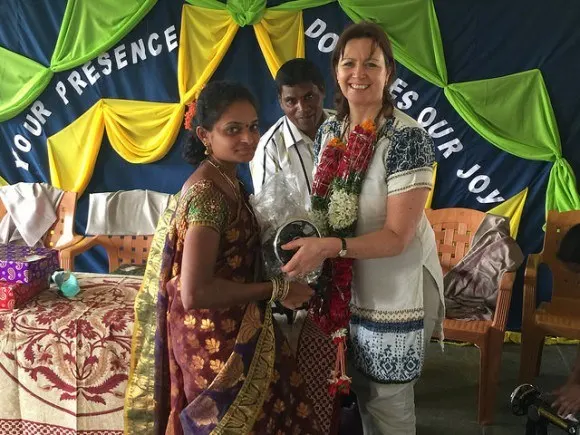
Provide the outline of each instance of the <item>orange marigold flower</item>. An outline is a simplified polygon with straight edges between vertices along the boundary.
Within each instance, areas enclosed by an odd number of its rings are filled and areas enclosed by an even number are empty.
[[[329,147],[333,147],[341,149],[345,149],[346,147],[346,146],[339,138],[335,137],[331,139],[328,144]]]
[[[362,122],[361,126],[364,130],[369,132],[374,133],[376,128],[375,123],[371,120],[370,119]]]

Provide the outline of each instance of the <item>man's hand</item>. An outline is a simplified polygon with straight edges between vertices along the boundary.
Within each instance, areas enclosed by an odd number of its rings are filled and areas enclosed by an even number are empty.
[[[569,382],[554,392],[556,399],[552,405],[557,410],[559,415],[563,417],[567,416],[569,414],[575,414],[580,411],[580,384]]]

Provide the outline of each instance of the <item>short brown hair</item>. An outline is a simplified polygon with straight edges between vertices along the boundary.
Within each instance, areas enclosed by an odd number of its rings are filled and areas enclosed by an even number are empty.
[[[349,109],[348,102],[342,93],[338,84],[336,71],[340,58],[343,56],[346,44],[353,39],[361,39],[366,38],[373,41],[372,51],[379,47],[383,53],[387,69],[390,73],[383,94],[383,113],[386,117],[392,114],[393,106],[392,98],[389,91],[390,87],[394,81],[396,74],[396,70],[392,48],[388,37],[384,30],[377,24],[366,21],[362,21],[348,26],[341,34],[333,51],[331,58],[331,62],[335,86],[335,105],[337,112],[337,118],[342,119],[349,114]]]

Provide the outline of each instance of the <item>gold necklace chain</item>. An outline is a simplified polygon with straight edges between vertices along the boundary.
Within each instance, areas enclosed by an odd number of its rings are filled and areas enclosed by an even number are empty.
[[[237,189],[235,184],[228,175],[224,173],[220,166],[213,162],[211,158],[206,159],[220,174],[228,183],[232,189],[234,194],[237,200],[238,199],[239,201],[240,195],[239,188],[239,184],[238,182],[238,187]]]

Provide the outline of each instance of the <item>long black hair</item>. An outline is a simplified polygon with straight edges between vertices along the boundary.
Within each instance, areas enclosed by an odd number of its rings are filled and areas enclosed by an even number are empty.
[[[233,103],[242,101],[250,103],[258,111],[256,100],[250,91],[244,86],[238,82],[226,81],[214,81],[209,83],[204,87],[199,96],[196,103],[195,115],[191,123],[191,128],[185,140],[183,147],[183,158],[189,163],[196,166],[208,157],[205,153],[206,149],[202,142],[196,134],[197,127],[200,126],[209,131],[212,130],[216,122],[220,119],[223,114]]]

